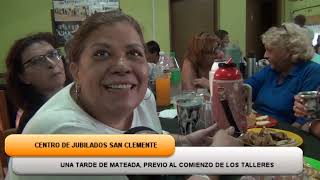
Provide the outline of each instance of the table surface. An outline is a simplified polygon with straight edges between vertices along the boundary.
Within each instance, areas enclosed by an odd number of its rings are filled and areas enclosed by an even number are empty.
[[[312,157],[311,158],[320,160],[320,140],[309,134],[303,131],[291,126],[292,125],[283,122],[279,122],[278,124],[275,128],[286,130],[297,134],[301,136],[304,142],[300,147],[303,150],[304,156]],[[180,132],[177,118],[171,119],[160,118],[161,124],[163,129],[171,133],[179,134]],[[241,178],[241,175],[224,175],[219,177],[221,178],[219,179],[228,180],[237,180]]]
[[[318,139],[308,133],[291,126],[291,125],[284,122],[279,122],[277,126],[273,128],[276,128],[286,130],[292,132],[301,136],[304,142],[303,143],[300,147],[303,151],[304,152],[304,156],[310,157],[314,159],[320,160],[320,139]],[[170,119],[160,118],[161,124],[163,129],[168,132],[173,133],[179,134],[179,128],[177,118],[173,119]]]

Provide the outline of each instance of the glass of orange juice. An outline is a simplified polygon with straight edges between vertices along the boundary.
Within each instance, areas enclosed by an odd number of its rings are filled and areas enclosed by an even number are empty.
[[[166,106],[170,105],[170,75],[169,73],[165,73],[160,76],[156,78],[156,98],[157,106]]]

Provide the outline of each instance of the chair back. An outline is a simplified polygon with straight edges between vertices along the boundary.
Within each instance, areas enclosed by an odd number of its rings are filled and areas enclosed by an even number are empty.
[[[8,129],[4,131],[0,131],[0,161],[2,165],[2,169],[6,169],[8,165],[8,162],[9,158],[5,152],[5,138],[10,135],[13,134],[14,134],[18,131],[17,130],[16,128],[10,128],[12,129]]]
[[[3,131],[10,128],[10,123],[8,111],[6,95],[5,94],[5,90],[0,90],[0,130]]]

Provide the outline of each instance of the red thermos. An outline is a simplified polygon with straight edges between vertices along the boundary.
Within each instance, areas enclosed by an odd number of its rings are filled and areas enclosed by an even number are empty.
[[[213,92],[211,97],[213,117],[214,121],[218,124],[219,128],[224,129],[230,126],[234,126],[237,132],[245,132],[247,128],[246,116],[251,109],[251,87],[248,85],[244,85],[241,73],[236,67],[235,63],[220,63],[217,71],[215,72],[212,84],[212,88]]]

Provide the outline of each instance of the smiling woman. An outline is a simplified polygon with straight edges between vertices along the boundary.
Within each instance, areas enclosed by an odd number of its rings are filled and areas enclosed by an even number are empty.
[[[162,129],[157,115],[155,101],[153,94],[147,87],[148,73],[147,63],[145,55],[144,41],[141,29],[137,22],[131,17],[119,11],[110,12],[97,13],[87,18],[73,37],[68,45],[68,53],[70,62],[70,70],[75,82],[64,88],[44,104],[41,108],[29,122],[22,133],[27,134],[122,134],[129,129],[141,126],[149,128],[158,133],[162,133]],[[197,146],[210,145],[213,143],[213,139],[221,139],[220,143],[216,140],[215,145],[219,145],[232,144],[237,145],[239,142],[229,135],[227,131],[221,130],[215,138],[211,138],[218,131],[215,125],[205,129],[200,130],[185,136],[171,135],[178,139],[177,143]],[[80,180],[89,178],[86,176],[19,176],[13,173],[11,161],[10,161],[7,179],[31,180],[38,179],[75,179]],[[90,179],[110,179],[114,180],[127,179],[125,175],[119,176],[91,176]]]

